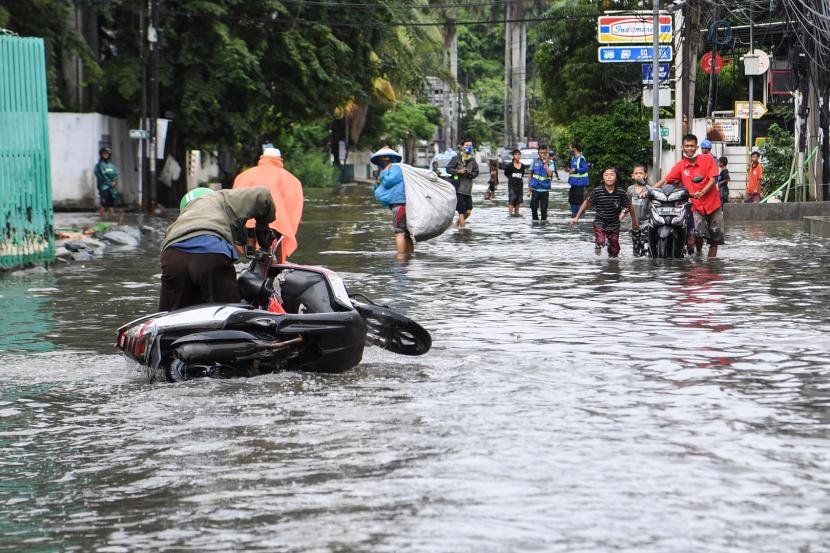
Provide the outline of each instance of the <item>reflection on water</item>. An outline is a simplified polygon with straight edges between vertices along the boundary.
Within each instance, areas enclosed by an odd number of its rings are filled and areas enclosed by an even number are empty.
[[[158,233],[136,249],[111,252],[102,261],[58,268],[46,285],[0,281],[3,302],[18,288],[23,306],[5,327],[0,364],[0,550],[160,550],[224,551],[258,548],[279,551],[822,551],[830,541],[828,427],[830,372],[830,295],[826,282],[830,248],[789,224],[729,227],[721,258],[658,262],[632,258],[626,236],[620,260],[594,257],[590,224],[569,228],[563,189],[555,191],[551,223],[532,227],[528,216],[508,219],[503,199],[489,205],[479,200],[466,229],[417,246],[413,260],[396,262],[387,212],[377,207],[364,188],[337,193],[311,191],[295,261],[328,266],[342,273],[351,287],[410,314],[433,332],[434,348],[426,357],[407,359],[369,347],[362,366],[344,375],[279,374],[245,380],[147,384],[111,349],[115,326],[154,308],[158,291]],[[23,355],[33,343],[54,343],[55,351]],[[146,222],[161,230],[165,221]]]
[[[49,338],[50,331],[53,325],[53,315],[50,296],[59,290],[55,287],[56,280],[55,275],[40,268],[12,273],[0,282],[0,304],[2,304],[2,315],[0,319],[0,353],[48,351],[54,347]]]

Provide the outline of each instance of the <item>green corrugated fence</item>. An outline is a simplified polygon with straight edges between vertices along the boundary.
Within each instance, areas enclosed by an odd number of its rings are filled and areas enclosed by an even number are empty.
[[[0,36],[0,268],[8,268],[25,264],[52,260],[54,256],[54,241],[48,127],[48,112],[44,45],[42,39]]]

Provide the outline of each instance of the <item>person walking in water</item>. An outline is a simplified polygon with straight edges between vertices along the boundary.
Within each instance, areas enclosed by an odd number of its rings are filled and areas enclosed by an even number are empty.
[[[521,161],[521,152],[517,149],[512,150],[512,161],[504,168],[504,174],[507,178],[508,194],[508,216],[519,216],[519,208],[523,200],[523,191],[524,187],[523,180],[527,168]]]
[[[640,228],[636,213],[626,193],[618,184],[618,177],[616,168],[610,167],[603,170],[603,185],[593,189],[589,197],[583,201],[576,215],[572,219],[571,224],[575,226],[586,209],[593,206],[595,210],[594,228],[595,236],[595,255],[600,255],[603,247],[607,245],[609,257],[617,257],[620,251],[619,239],[620,223],[620,214],[623,209],[627,210],[632,220],[632,229],[636,231]]]
[[[453,185],[456,190],[458,221],[458,228],[464,228],[473,208],[472,195],[473,180],[479,175],[479,168],[475,159],[472,139],[465,139],[462,144],[461,152],[453,157],[448,164],[447,171],[451,176]]]
[[[582,154],[582,149],[581,145],[577,143],[573,143],[570,148],[572,157],[568,170],[569,175],[568,182],[570,186],[568,199],[571,209],[572,216],[575,216],[580,207],[583,202],[585,188],[589,183],[588,166],[588,162]]]
[[[639,226],[638,230],[631,230],[633,253],[634,257],[641,257],[645,255],[648,241],[648,230],[647,226],[650,214],[650,204],[647,198],[648,188],[646,184],[646,167],[640,163],[634,166],[631,177],[633,182],[626,191],[626,194],[633,207]],[[628,213],[627,211],[623,210],[620,215],[620,221],[624,220]]]
[[[704,240],[709,243],[708,257],[717,257],[718,246],[724,244],[724,220],[717,180],[719,170],[712,155],[697,154],[698,140],[695,134],[687,134],[682,139],[683,157],[668,173],[664,178],[654,184],[654,188],[660,188],[667,182],[674,182],[679,180],[691,196],[692,210],[694,222],[694,248],[700,255]]]
[[[551,177],[553,172],[550,165],[547,146],[541,145],[538,150],[540,156],[533,163],[530,170],[528,186],[531,196],[531,205],[532,221],[540,220],[541,214],[541,221],[546,221],[547,217],[549,200],[549,194],[551,186]]]
[[[414,252],[414,243],[406,223],[406,197],[403,173],[399,165],[402,159],[400,155],[390,148],[384,147],[373,154],[369,160],[379,168],[379,172],[376,183],[373,187],[374,194],[377,200],[390,209],[392,214],[392,227],[395,237],[397,257],[402,259]]]

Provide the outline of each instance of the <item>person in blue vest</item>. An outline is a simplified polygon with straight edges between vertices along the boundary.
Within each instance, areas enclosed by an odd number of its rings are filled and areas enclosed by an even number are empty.
[[[378,167],[379,171],[376,183],[373,187],[375,198],[392,211],[392,227],[395,237],[396,249],[398,258],[404,258],[414,252],[414,243],[406,224],[406,198],[403,174],[399,164],[402,160],[401,155],[388,147],[383,147],[371,156],[370,161]]]
[[[571,209],[572,216],[575,216],[584,200],[584,191],[589,182],[588,167],[588,162],[582,154],[582,147],[577,143],[572,143],[570,147],[572,157],[568,171],[569,175],[568,182],[570,186],[568,199]]]
[[[531,201],[530,203],[533,221],[540,220],[539,214],[541,217],[541,221],[546,221],[547,217],[549,198],[549,194],[551,186],[551,177],[553,172],[550,166],[550,161],[548,157],[548,147],[542,144],[538,149],[539,157],[535,159],[531,166],[528,185],[531,195]]]

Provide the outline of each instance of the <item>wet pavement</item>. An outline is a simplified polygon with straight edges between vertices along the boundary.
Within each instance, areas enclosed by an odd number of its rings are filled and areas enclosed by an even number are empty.
[[[577,229],[568,228],[564,188],[555,190],[552,218],[546,226],[532,226],[526,202],[522,218],[508,218],[503,185],[495,202],[484,202],[479,184],[469,227],[418,245],[412,261],[396,262],[388,212],[377,206],[363,185],[330,192],[310,189],[295,262],[325,265],[341,273],[351,288],[400,309],[432,331],[434,346],[427,356],[409,359],[369,347],[360,367],[340,376],[288,373],[246,379],[147,384],[112,348],[115,327],[156,307],[158,289],[158,245],[166,220],[141,221],[154,229],[139,247],[110,247],[101,259],[0,279],[0,549],[4,551],[227,551],[231,550],[419,552],[588,551],[824,551],[830,548],[830,293],[830,243],[803,233],[799,223],[729,226],[720,259],[635,260],[625,236],[620,260],[594,256],[589,213]],[[56,225],[95,220],[91,215],[58,214]]]

